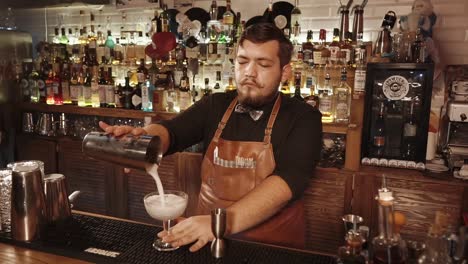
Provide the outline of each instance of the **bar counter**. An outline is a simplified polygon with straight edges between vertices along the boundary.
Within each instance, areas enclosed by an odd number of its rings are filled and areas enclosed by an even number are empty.
[[[145,224],[137,222],[82,212],[74,211],[73,216],[68,222],[60,226],[48,226],[42,238],[36,241],[29,243],[13,241],[9,233],[0,233],[0,263],[7,263],[136,263],[201,263],[205,264],[214,263],[304,263],[329,264],[336,263],[335,257],[330,255],[257,243],[227,239],[228,247],[225,257],[216,260],[211,254],[209,244],[197,252],[193,253],[189,252],[187,245],[172,252],[159,252],[151,246],[156,233],[160,231],[160,227]]]

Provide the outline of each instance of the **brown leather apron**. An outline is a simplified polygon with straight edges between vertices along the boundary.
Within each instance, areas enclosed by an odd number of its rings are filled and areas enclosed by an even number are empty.
[[[263,142],[237,141],[223,140],[220,136],[237,102],[237,97],[233,100],[224,114],[204,157],[201,170],[202,183],[199,197],[198,210],[199,214],[209,214],[210,210],[217,207],[226,208],[243,197],[267,177],[271,175],[275,168],[275,161],[272,146],[270,142],[272,129],[281,104],[281,96],[279,95],[276,100],[266,128]],[[304,208],[303,201],[299,200],[289,204],[276,214],[264,222],[233,237],[277,245],[299,248],[305,248],[305,233]]]

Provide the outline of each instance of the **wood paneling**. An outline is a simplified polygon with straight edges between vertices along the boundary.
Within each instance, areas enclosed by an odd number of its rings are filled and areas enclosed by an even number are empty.
[[[80,195],[74,202],[74,209],[102,214],[112,215],[112,212],[107,210],[106,194],[108,179],[109,178],[113,177],[113,164],[95,160],[87,157],[82,153],[81,146],[81,141],[65,139],[60,141],[59,146],[59,172],[66,176],[70,191],[78,190],[82,191]]]
[[[338,247],[343,244],[344,232],[344,226],[341,219],[347,210],[345,205],[349,202],[346,199],[347,188],[351,188],[353,174],[335,169],[324,169],[318,168],[314,176],[310,178],[309,186],[304,193],[306,221],[307,226],[306,235],[307,249],[335,254]]]
[[[128,186],[128,218],[132,220],[140,221],[154,224],[155,220],[149,217],[144,207],[143,198],[148,193],[156,191],[156,185],[154,179],[144,171],[136,170],[131,170],[131,172],[127,174]],[[181,184],[175,173],[176,162],[178,153],[173,155],[164,157],[161,162],[161,165],[158,169],[159,176],[162,182],[164,189],[169,190],[182,190],[180,186]]]
[[[198,197],[200,190],[201,182],[201,178],[200,174],[201,170],[202,154],[198,153],[180,153],[178,160],[177,172],[179,176],[182,180],[181,181],[184,185],[180,187],[186,191],[189,197],[189,202],[185,214],[187,216],[191,216],[195,215],[198,203]]]
[[[387,187],[393,192],[395,199],[394,210],[402,212],[407,218],[407,224],[402,227],[401,234],[403,238],[409,240],[424,241],[429,227],[434,221],[436,211],[440,211],[447,212],[450,216],[450,223],[454,228],[460,224],[460,212],[465,211],[464,193],[466,186],[459,181],[448,178],[445,180],[431,178],[418,171],[410,170],[380,168],[382,169],[370,168],[363,168],[364,172],[360,173],[356,181],[357,182],[355,192],[356,202],[358,206],[353,207],[353,212],[364,217],[365,224],[370,226],[372,237],[378,233],[378,222],[377,203],[374,198],[382,184],[382,175],[386,175]]]
[[[57,153],[56,148],[57,144],[53,139],[49,139],[45,137],[31,137],[27,135],[21,135],[21,134],[17,136],[16,142],[16,146],[17,160],[40,160],[44,162],[44,170],[46,174],[53,173],[57,172]]]

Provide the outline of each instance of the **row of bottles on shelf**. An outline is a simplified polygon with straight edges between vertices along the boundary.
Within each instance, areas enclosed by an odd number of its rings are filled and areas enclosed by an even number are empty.
[[[138,67],[124,67],[112,65],[93,63],[95,56],[89,54],[91,50],[86,47],[87,53],[80,64],[69,61],[56,62],[51,64],[45,60],[40,63],[38,71],[32,63],[24,63],[20,81],[21,89],[24,101],[28,102],[54,104],[73,104],[81,106],[104,107],[122,107],[130,109],[142,109],[146,111],[162,111],[177,112],[185,109],[202,96],[215,92],[222,92],[236,89],[234,81],[234,65],[227,55],[221,64],[217,63],[213,65],[200,63],[197,59],[190,59],[178,60],[175,65],[169,65],[160,61],[152,60],[150,67],[146,66],[145,60],[141,59]],[[362,93],[348,85],[348,75],[352,76],[356,71],[352,67],[341,64],[310,65],[297,60],[293,63],[294,73],[290,80],[283,83],[279,89],[284,93],[289,94],[318,108],[322,113],[324,122],[348,122],[352,95],[358,95]],[[355,81],[360,79],[355,77]]]
[[[447,212],[440,211],[436,211],[434,221],[430,226],[424,241],[410,241],[403,238],[401,232],[407,222],[406,217],[403,213],[394,210],[395,197],[393,193],[386,185],[386,180],[384,175],[382,186],[378,191],[376,198],[378,205],[378,226],[375,238],[370,239],[370,231],[368,226],[361,225],[363,221],[362,217],[355,215],[346,215],[343,220],[347,229],[345,238],[346,244],[338,249],[338,264],[358,264],[373,263],[377,264],[404,263],[445,264],[458,263],[465,263],[468,259],[468,242],[467,235],[468,228],[461,226],[457,235],[453,219]]]

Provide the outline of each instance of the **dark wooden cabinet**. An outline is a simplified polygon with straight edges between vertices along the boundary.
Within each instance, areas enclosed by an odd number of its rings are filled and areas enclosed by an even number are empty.
[[[343,223],[341,219],[350,209],[351,195],[351,190],[354,174],[353,172],[335,169],[331,169],[317,168],[314,175],[310,178],[309,185],[304,194],[305,210],[307,231],[306,236],[306,242],[307,248],[316,251],[336,254],[337,248],[343,244],[344,232]]]
[[[45,137],[33,137],[23,134],[19,134],[16,139],[16,145],[15,149],[16,153],[16,160],[40,160],[44,162],[44,171],[46,174],[50,173],[57,172],[58,165],[57,160],[57,143],[55,140]]]
[[[85,156],[81,150],[81,141],[68,139],[57,140],[58,148],[58,172],[65,175],[69,186],[70,191],[79,190],[82,192],[74,203],[74,209],[96,213],[110,215],[114,215],[108,206],[108,200],[110,185],[114,176],[114,169],[112,164],[91,159]]]

